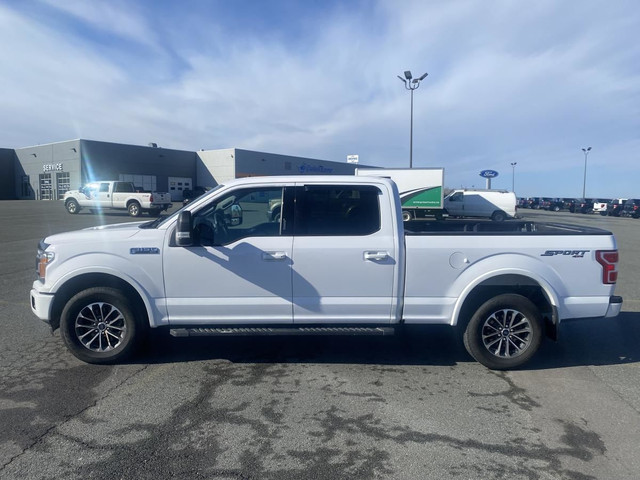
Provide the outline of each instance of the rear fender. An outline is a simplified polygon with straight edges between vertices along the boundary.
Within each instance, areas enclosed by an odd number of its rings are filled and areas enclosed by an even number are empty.
[[[554,310],[556,312],[562,296],[566,296],[566,289],[564,283],[555,271],[540,261],[524,255],[514,254],[501,254],[486,258],[472,265],[461,274],[452,285],[447,296],[457,298],[451,320],[452,325],[458,324],[461,311],[465,302],[471,293],[480,285],[491,285],[500,286],[501,280],[494,284],[490,280],[500,278],[505,279],[513,278],[521,280],[526,279],[528,283],[523,285],[536,285],[540,287]],[[520,284],[513,283],[509,287],[516,287]]]

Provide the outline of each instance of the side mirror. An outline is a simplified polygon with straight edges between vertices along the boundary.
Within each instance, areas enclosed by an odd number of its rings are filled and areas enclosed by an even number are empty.
[[[243,221],[243,212],[242,207],[238,204],[233,204],[230,208],[230,226],[236,226],[241,225]]]
[[[182,247],[193,246],[193,235],[192,216],[190,211],[184,211],[179,214],[177,222],[176,235],[176,244]]]

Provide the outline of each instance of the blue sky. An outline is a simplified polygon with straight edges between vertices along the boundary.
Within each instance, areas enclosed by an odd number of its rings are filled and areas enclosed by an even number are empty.
[[[414,96],[414,167],[444,167],[448,187],[484,187],[479,171],[492,168],[501,174],[493,182],[493,188],[512,188],[512,162],[516,162],[515,191],[520,196],[581,196],[584,170],[583,147],[593,146],[588,158],[587,197],[640,197],[640,2],[575,0],[343,1],[245,1],[15,0],[0,2],[0,109],[0,147],[14,148],[78,138],[144,145],[154,141],[162,147],[191,150],[233,147],[345,162],[347,154],[358,154],[363,164],[397,168],[409,166],[410,96],[396,76],[409,69],[416,76],[429,72]]]

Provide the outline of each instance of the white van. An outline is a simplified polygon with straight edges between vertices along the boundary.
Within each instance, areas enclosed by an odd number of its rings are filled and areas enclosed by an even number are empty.
[[[485,217],[490,218],[495,221],[503,221],[509,218],[515,218],[516,214],[516,197],[514,192],[503,190],[471,189],[463,189],[453,191],[444,198],[444,207],[446,211],[450,216],[464,217]]]

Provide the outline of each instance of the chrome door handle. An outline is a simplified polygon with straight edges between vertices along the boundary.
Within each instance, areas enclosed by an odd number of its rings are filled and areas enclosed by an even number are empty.
[[[266,261],[272,261],[283,260],[287,258],[286,253],[284,252],[263,252],[262,255],[262,259]]]
[[[378,261],[382,260],[386,260],[389,256],[388,252],[380,251],[367,251],[369,252],[364,252],[364,260],[374,260]]]

